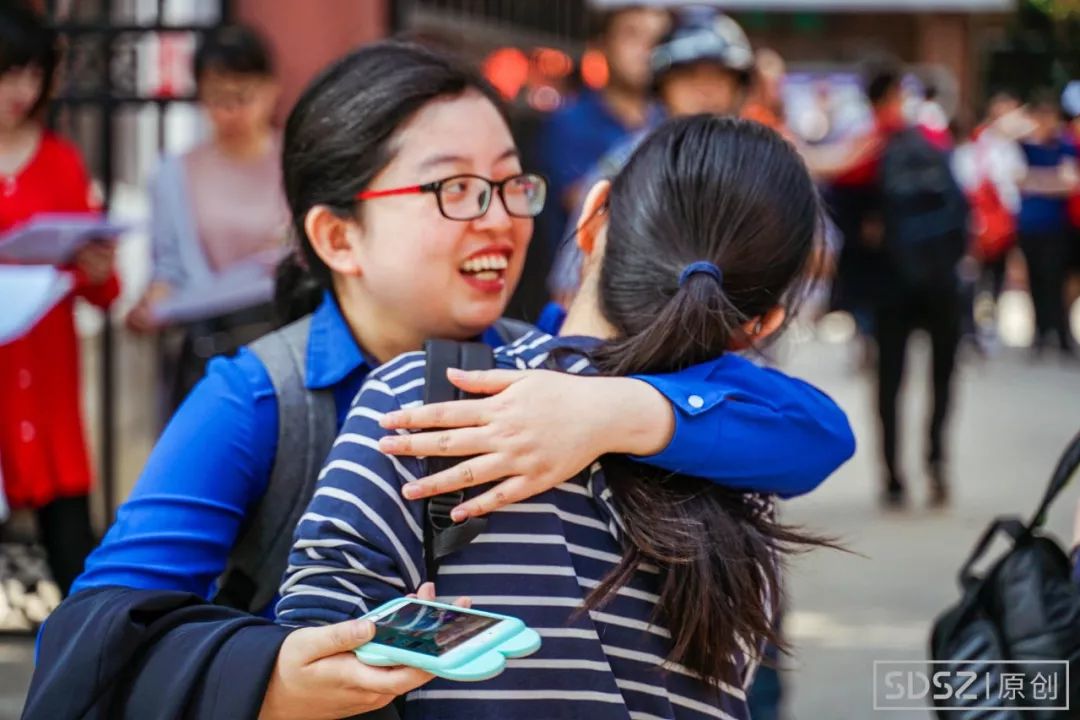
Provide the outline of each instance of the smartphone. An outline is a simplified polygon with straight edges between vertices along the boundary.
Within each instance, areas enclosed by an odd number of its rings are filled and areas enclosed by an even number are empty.
[[[540,637],[518,618],[410,598],[401,598],[389,602],[364,616],[375,624],[376,632],[373,640],[355,651],[360,661],[377,666],[404,665],[420,668],[440,677],[462,681],[483,680],[496,676],[504,669],[506,657],[521,657],[535,652],[540,646]]]

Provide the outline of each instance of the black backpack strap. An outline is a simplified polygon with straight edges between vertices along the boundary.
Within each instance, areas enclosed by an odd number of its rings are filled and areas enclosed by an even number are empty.
[[[1072,440],[1070,444],[1063,453],[1058,463],[1039,507],[1029,524],[1029,528],[1039,527],[1044,523],[1046,511],[1060,493],[1068,484],[1073,476],[1080,467],[1080,432]]]
[[[334,398],[329,390],[308,390],[305,383],[307,342],[310,328],[310,315],[265,337],[249,346],[266,368],[274,389],[278,407],[277,449],[266,492],[248,518],[233,549],[225,572],[220,580],[214,602],[258,613],[274,598],[287,565],[295,528],[311,497],[322,465],[337,435],[337,418]]]
[[[487,518],[471,518],[460,524],[453,522],[450,512],[465,499],[464,490],[429,498],[426,508],[424,530],[425,563],[428,581],[434,581],[440,560],[470,542],[487,527]],[[424,403],[428,404],[463,399],[467,396],[450,383],[446,375],[448,367],[466,370],[484,370],[494,367],[492,349],[483,343],[469,343],[441,340],[430,340],[425,343],[427,358],[425,374]],[[458,464],[463,458],[428,457],[427,464],[429,473],[439,472]]]
[[[508,345],[527,334],[536,330],[536,327],[524,321],[510,318],[501,318],[494,323],[494,328],[500,340],[502,345]]]

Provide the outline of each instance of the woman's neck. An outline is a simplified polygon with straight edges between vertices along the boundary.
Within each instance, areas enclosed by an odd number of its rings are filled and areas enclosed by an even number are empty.
[[[598,273],[588,273],[581,288],[572,302],[559,332],[560,336],[593,337],[603,339],[609,339],[615,337],[616,331],[603,316],[600,310],[597,282],[593,277]]]
[[[266,128],[250,135],[234,137],[215,137],[214,142],[218,149],[229,158],[240,161],[254,160],[262,157],[268,152],[272,136],[271,128]]]
[[[376,307],[353,283],[343,281],[335,276],[333,284],[339,307],[353,337],[364,352],[373,357],[381,364],[389,361],[403,353],[420,350],[426,337],[420,332],[411,330],[392,315]]]
[[[0,174],[11,175],[17,174],[33,156],[40,141],[41,129],[36,123],[27,122],[9,130],[0,130]]]

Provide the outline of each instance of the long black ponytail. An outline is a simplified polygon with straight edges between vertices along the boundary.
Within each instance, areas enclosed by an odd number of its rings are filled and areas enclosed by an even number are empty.
[[[700,116],[669,121],[644,142],[613,182],[608,203],[609,224],[598,284],[600,309],[617,334],[593,355],[603,374],[668,373],[718,356],[747,340],[746,323],[780,305],[793,305],[800,293],[818,239],[822,216],[818,195],[800,157],[788,143],[764,126],[739,120]],[[738,683],[738,651],[768,641],[781,645],[772,623],[780,597],[780,560],[789,551],[832,543],[778,523],[764,498],[688,477],[664,474],[636,463],[605,459],[606,475],[625,527],[626,551],[619,566],[591,593],[586,606],[598,607],[627,582],[642,563],[658,565],[662,572],[658,614],[673,636],[669,660],[693,670],[710,682]]]

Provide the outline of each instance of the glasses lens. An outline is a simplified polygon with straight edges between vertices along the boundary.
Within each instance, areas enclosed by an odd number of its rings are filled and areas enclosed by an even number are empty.
[[[475,177],[461,176],[448,179],[442,182],[439,190],[441,206],[444,214],[449,218],[459,220],[470,220],[481,216],[487,211],[491,197],[491,187],[485,180]]]
[[[543,210],[546,199],[546,181],[541,175],[527,173],[509,179],[503,186],[503,194],[506,204],[507,212],[512,215],[522,217],[535,217]]]

